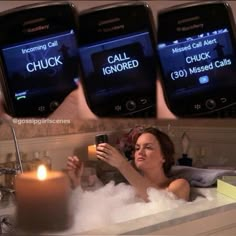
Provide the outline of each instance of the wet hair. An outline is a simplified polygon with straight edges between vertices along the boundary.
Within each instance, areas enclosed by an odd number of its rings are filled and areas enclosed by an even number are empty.
[[[137,140],[142,134],[149,133],[153,135],[159,143],[163,157],[165,161],[163,164],[163,168],[165,175],[169,175],[168,174],[171,168],[174,164],[175,162],[174,158],[175,150],[174,145],[172,141],[169,136],[165,133],[156,128],[152,127],[147,127],[149,128],[146,128],[136,136],[135,141],[136,144]]]

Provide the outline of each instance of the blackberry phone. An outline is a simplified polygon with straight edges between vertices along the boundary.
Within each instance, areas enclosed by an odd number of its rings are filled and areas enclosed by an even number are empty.
[[[5,100],[6,108],[7,112],[13,116],[18,117],[39,117],[46,116],[56,109],[68,94],[77,87],[78,75],[78,13],[73,4],[64,2],[50,3],[44,3],[28,5],[3,12],[0,15],[0,54],[1,70],[2,74],[1,79],[1,85]]]
[[[108,135],[106,134],[99,134],[95,136],[95,142],[96,146],[101,143],[108,143]]]
[[[162,11],[158,12],[157,19],[158,28],[157,33],[157,50],[162,84],[166,102],[169,108],[176,116],[183,117],[226,117],[230,114],[229,110],[233,108],[236,103],[236,61],[235,26],[232,12],[229,4],[221,1],[212,1],[210,2],[200,2],[181,5],[166,9]]]
[[[89,106],[93,113],[100,117],[156,117],[156,56],[154,26],[153,17],[150,9],[148,5],[142,2],[126,3],[112,4],[90,9],[80,13],[79,20],[80,24],[79,31],[79,49],[81,77],[86,99]]]

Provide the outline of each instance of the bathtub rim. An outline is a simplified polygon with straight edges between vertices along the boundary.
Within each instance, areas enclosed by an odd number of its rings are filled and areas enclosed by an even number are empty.
[[[216,186],[213,188],[204,188],[210,192],[213,198],[212,200],[204,199],[204,198],[195,202],[191,202],[185,206],[183,211],[179,211],[179,208],[158,213],[118,223],[92,230],[82,232],[72,235],[136,235],[149,234],[152,232],[172,226],[188,222],[219,213],[231,210],[236,208],[236,200],[235,200],[217,192]]]

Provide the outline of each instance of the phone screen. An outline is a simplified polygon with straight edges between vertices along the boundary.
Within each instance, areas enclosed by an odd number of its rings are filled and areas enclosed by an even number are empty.
[[[148,28],[138,29],[138,26],[132,27],[132,20],[130,22],[120,18],[114,13],[114,19],[119,19],[116,26],[108,25],[106,29],[101,27],[95,32],[94,41],[91,33],[89,42],[83,41],[79,49],[80,59],[86,95],[91,110],[99,116],[114,116],[133,115],[137,114],[141,116],[148,110],[152,110],[152,116],[155,116],[156,102],[156,61],[155,48],[152,37]],[[135,13],[135,7],[133,10],[129,9],[130,11]],[[111,16],[114,9],[110,9]],[[117,26],[117,32],[113,30]],[[109,30],[114,32],[109,33]]]
[[[235,77],[236,67],[235,53],[233,48],[231,39],[227,27],[210,32],[206,32],[199,35],[195,35],[186,38],[180,39],[170,42],[163,43],[158,45],[158,49],[161,62],[163,67],[164,77],[168,78],[165,83],[170,95],[170,99],[174,99],[185,94],[190,94],[198,93],[199,90],[213,90],[223,88],[233,84],[236,85],[236,81]]]
[[[79,69],[78,62],[79,58],[78,47],[78,32],[77,11],[73,4],[57,2],[59,3],[40,3],[32,4],[8,10],[2,13],[0,19],[0,38],[1,76],[1,85],[5,100],[6,110],[11,116],[18,117],[42,117],[47,116],[55,110],[72,90],[76,89],[79,75]]]
[[[177,33],[175,38],[159,41],[157,48],[160,62],[165,93],[167,100],[172,111],[177,115],[184,116],[208,113],[212,111],[215,111],[236,103],[235,93],[236,83],[235,72],[236,74],[236,58],[234,37],[232,35],[232,29],[230,24],[222,16],[217,27],[218,19],[214,19],[214,27],[211,23],[211,19],[199,20],[190,24],[182,26],[176,26],[176,31],[182,31]],[[191,27],[193,28],[192,33],[189,33]],[[207,16],[207,12],[205,12],[205,19]]]
[[[108,143],[108,135],[104,134],[99,134],[95,136],[95,140],[96,146],[101,143]]]
[[[153,78],[155,75],[154,70],[152,67],[153,51],[151,45],[149,34],[146,32],[141,32],[139,33],[115,38],[115,39],[80,48],[80,57],[83,65],[85,78],[90,85],[87,89],[87,92],[90,96],[90,101],[95,107],[101,104],[106,104],[108,99],[112,99],[114,106],[112,110],[116,111],[116,105],[117,107],[124,105],[120,102],[124,97],[124,104],[130,99],[135,100],[135,96],[140,97],[138,103],[142,104],[142,100],[148,99],[148,97],[143,96],[143,90],[153,90]],[[114,96],[118,99],[114,101]],[[150,106],[154,104],[151,102]]]
[[[1,49],[4,64],[11,95],[15,107],[17,107],[23,103],[28,102],[40,96],[41,98],[38,104],[42,110],[41,104],[43,104],[43,99],[48,100],[49,96],[52,100],[57,99],[60,95],[64,95],[76,87],[76,83],[78,80],[78,48],[74,32],[73,30],[70,30],[53,34],[27,41],[25,41],[9,45],[5,45]]]

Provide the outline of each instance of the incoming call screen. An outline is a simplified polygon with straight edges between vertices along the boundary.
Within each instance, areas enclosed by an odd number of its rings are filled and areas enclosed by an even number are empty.
[[[111,96],[130,94],[138,94],[138,91],[150,91],[154,89],[153,84],[155,80],[155,66],[153,58],[154,54],[149,32],[140,32],[142,33],[137,33],[115,38],[108,40],[84,46],[79,49],[80,57],[83,69],[84,76],[86,80],[87,88],[92,104],[107,101],[107,97]]]
[[[163,75],[163,79],[168,93],[172,98],[184,95],[197,93],[203,91],[223,90],[223,89],[236,84],[236,77],[235,79],[236,67],[235,53],[231,39],[230,34],[227,28],[223,28],[215,31],[203,33],[199,35],[176,40],[172,42],[159,43],[157,47]]]
[[[62,33],[56,34],[41,38],[39,38],[29,41],[7,46],[1,49],[4,61],[8,81],[12,95],[17,101],[27,99],[42,94],[46,95],[51,93],[58,92],[74,87],[77,79],[78,81],[78,48],[73,29]]]

